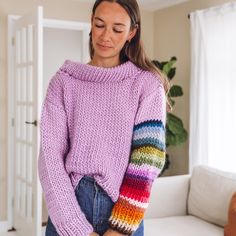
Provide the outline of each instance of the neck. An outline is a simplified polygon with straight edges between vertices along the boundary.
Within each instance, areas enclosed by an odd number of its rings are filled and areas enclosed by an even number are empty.
[[[95,66],[108,68],[110,67],[114,67],[120,65],[120,63],[119,58],[104,58],[100,59],[94,56],[93,58],[88,64]]]

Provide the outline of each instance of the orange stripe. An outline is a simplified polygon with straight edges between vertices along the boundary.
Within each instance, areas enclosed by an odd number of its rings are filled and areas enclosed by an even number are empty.
[[[112,211],[112,217],[121,221],[129,224],[136,225],[140,223],[140,218],[141,220],[144,216],[145,209],[129,204],[129,203],[127,200],[119,198],[119,199],[114,206],[113,210]]]

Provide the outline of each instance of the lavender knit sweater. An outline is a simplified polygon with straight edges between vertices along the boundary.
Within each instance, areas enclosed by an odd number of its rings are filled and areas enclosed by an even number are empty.
[[[40,150],[38,164],[39,175],[45,197],[49,215],[59,235],[66,236],[87,236],[94,230],[79,207],[74,191],[81,178],[85,175],[93,176],[97,182],[107,193],[116,204],[109,220],[110,227],[122,233],[130,235],[135,231],[143,217],[143,213],[147,206],[152,182],[157,177],[164,165],[165,139],[165,132],[164,127],[166,118],[164,89],[160,81],[153,73],[142,70],[129,61],[111,68],[98,67],[66,60],[50,81],[43,105],[40,124]]]

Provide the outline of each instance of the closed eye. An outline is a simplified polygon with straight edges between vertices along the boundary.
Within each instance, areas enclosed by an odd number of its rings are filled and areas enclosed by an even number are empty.
[[[96,24],[94,25],[98,28],[104,28],[104,26],[102,25],[98,25]],[[122,33],[124,31],[120,31],[115,29],[114,29],[113,28],[114,32],[118,33]]]
[[[115,29],[112,29],[117,33],[122,33],[124,31],[119,31]]]
[[[105,26],[101,25],[96,25],[96,24],[94,25],[98,28],[103,28]]]

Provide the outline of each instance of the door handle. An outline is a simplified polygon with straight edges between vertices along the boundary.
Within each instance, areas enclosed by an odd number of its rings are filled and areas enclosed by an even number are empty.
[[[26,124],[31,124],[35,126],[37,126],[37,120],[32,121],[34,122],[25,121]]]

